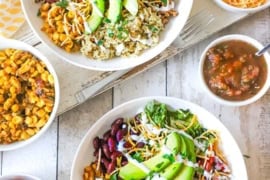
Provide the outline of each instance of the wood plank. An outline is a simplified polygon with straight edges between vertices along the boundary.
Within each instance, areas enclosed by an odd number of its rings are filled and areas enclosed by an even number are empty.
[[[165,96],[166,94],[166,63],[161,63],[153,68],[148,70],[137,76],[120,84],[114,88],[113,99],[113,105],[115,106],[132,99],[144,96],[151,96],[158,95]]]
[[[57,127],[58,121],[56,118],[51,126],[45,134],[31,144],[28,145],[17,150],[9,151],[3,153],[2,174],[4,175],[14,173],[25,173],[33,175],[38,177],[44,179],[52,180],[56,178],[57,152]]]
[[[90,100],[89,100],[75,108],[67,112],[60,116],[59,129],[58,157],[58,180],[64,180],[69,179],[72,162],[76,151],[81,140],[88,130],[101,116],[112,108],[112,91],[108,91],[104,93]]]

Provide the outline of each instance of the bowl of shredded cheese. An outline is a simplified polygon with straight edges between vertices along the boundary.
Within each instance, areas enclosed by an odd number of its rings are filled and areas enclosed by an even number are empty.
[[[270,0],[233,0],[215,0],[216,4],[217,4],[222,8],[229,11],[233,12],[246,13],[252,13],[257,12],[266,8],[270,6]]]

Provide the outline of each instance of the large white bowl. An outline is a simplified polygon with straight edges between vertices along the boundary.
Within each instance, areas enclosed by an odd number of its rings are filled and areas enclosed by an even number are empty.
[[[0,151],[7,151],[16,149],[27,145],[31,143],[37,139],[46,132],[46,131],[52,123],[56,116],[56,114],[58,107],[60,99],[60,87],[57,75],[52,65],[48,59],[39,51],[33,47],[27,44],[20,41],[3,38],[0,37],[0,49],[4,49],[9,48],[18,49],[30,52],[32,54],[45,63],[46,66],[49,71],[53,76],[54,80],[54,85],[55,93],[54,106],[49,118],[47,122],[39,132],[38,132],[33,136],[26,140],[22,141],[15,142],[10,144],[5,144],[7,145],[0,144]]]
[[[228,4],[222,0],[214,0],[218,6],[219,5],[222,8],[228,11],[242,13],[254,13],[262,10],[270,6],[270,0],[266,0],[266,3],[260,6],[253,8],[241,8],[233,6],[229,4]]]
[[[176,38],[178,36],[186,21],[192,8],[193,0],[176,0],[176,9],[179,13],[178,17],[173,17],[166,26],[165,30],[161,33],[160,41],[158,45],[143,52],[141,55],[127,58],[119,57],[109,60],[102,61],[90,59],[86,57],[79,53],[69,53],[65,51],[57,46],[48,38],[47,34],[40,30],[42,26],[43,22],[40,17],[37,16],[37,14],[40,4],[34,2],[34,0],[21,0],[22,7],[27,20],[30,26],[35,33],[40,39],[44,43],[54,52],[61,58],[66,61],[74,65],[85,68],[93,70],[108,71],[128,69],[136,66],[148,61],[156,56],[168,47]]]
[[[208,45],[203,52],[200,58],[199,69],[199,77],[201,84],[201,85],[207,94],[208,95],[213,99],[219,103],[224,105],[231,106],[241,106],[250,104],[256,101],[262,97],[268,90],[270,86],[270,74],[269,76],[270,70],[270,56],[267,52],[263,55],[265,59],[267,67],[267,76],[265,84],[263,86],[259,92],[255,95],[245,100],[239,101],[234,101],[226,100],[218,96],[211,91],[208,87],[204,79],[203,70],[203,68],[207,51],[212,47],[220,43],[231,40],[240,40],[250,44],[258,49],[262,49],[264,47],[261,43],[254,39],[248,36],[244,35],[236,34],[231,34],[233,35],[229,35],[223,36],[215,40]]]
[[[245,164],[241,153],[235,141],[229,132],[225,127],[218,119],[201,107],[190,102],[185,101],[180,99],[169,97],[163,97],[158,96],[154,97],[146,97],[133,100],[123,104],[116,107],[112,110],[107,113],[102,117],[91,127],[82,140],[78,148],[72,165],[71,172],[70,180],[77,180],[81,179],[84,171],[84,167],[90,164],[94,160],[93,153],[94,150],[92,144],[93,139],[97,136],[102,136],[103,133],[110,129],[110,125],[116,118],[121,117],[126,118],[130,117],[134,117],[138,112],[142,111],[144,107],[149,101],[154,100],[167,104],[171,107],[175,109],[181,108],[184,109],[189,109],[192,113],[196,114],[199,119],[200,123],[206,128],[213,129],[218,131],[221,139],[221,147],[232,171],[232,175],[233,179],[242,180],[247,180],[247,174]]]

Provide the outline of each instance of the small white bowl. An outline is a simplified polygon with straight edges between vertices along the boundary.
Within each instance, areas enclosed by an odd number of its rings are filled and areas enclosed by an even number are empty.
[[[0,180],[41,180],[41,179],[28,174],[20,173],[21,174],[16,174],[4,175],[0,177]]]
[[[32,54],[40,60],[44,62],[49,72],[53,75],[54,81],[54,87],[55,93],[54,106],[49,118],[46,124],[34,135],[28,139],[21,141],[14,142],[10,144],[0,144],[0,151],[7,151],[17,149],[27,145],[31,143],[37,139],[46,132],[46,131],[52,123],[56,116],[56,114],[58,107],[60,99],[60,87],[57,75],[52,64],[50,62],[42,53],[33,47],[23,42],[17,40],[13,40],[0,37],[0,49],[4,49],[9,48],[18,49],[30,52]]]
[[[270,0],[266,0],[265,4],[262,5],[254,8],[241,8],[233,6],[227,3],[222,0],[214,0],[218,6],[219,5],[222,8],[228,11],[234,12],[245,13],[254,13],[262,10],[270,6]]]
[[[269,76],[270,70],[270,56],[267,52],[263,55],[265,59],[267,67],[267,73],[266,80],[262,88],[253,96],[245,100],[239,101],[234,101],[226,100],[218,96],[211,91],[208,87],[205,81],[203,72],[203,68],[207,51],[216,45],[226,41],[234,40],[238,40],[243,41],[250,44],[256,48],[258,49],[262,49],[264,47],[261,43],[254,39],[248,36],[237,34],[233,34],[231,35],[227,35],[219,38],[210,43],[205,49],[202,54],[200,58],[199,69],[199,77],[201,84],[201,85],[207,94],[213,99],[219,103],[224,105],[231,106],[241,106],[250,104],[258,100],[259,99],[266,93],[270,86],[270,74]]]

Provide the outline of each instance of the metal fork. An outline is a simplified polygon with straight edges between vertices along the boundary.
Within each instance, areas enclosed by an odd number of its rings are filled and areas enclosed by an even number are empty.
[[[205,29],[209,24],[213,22],[215,18],[213,14],[212,14],[208,11],[204,9],[200,11],[194,15],[190,17],[183,29],[181,33],[180,34],[180,38],[185,41],[187,41],[193,38]]]

